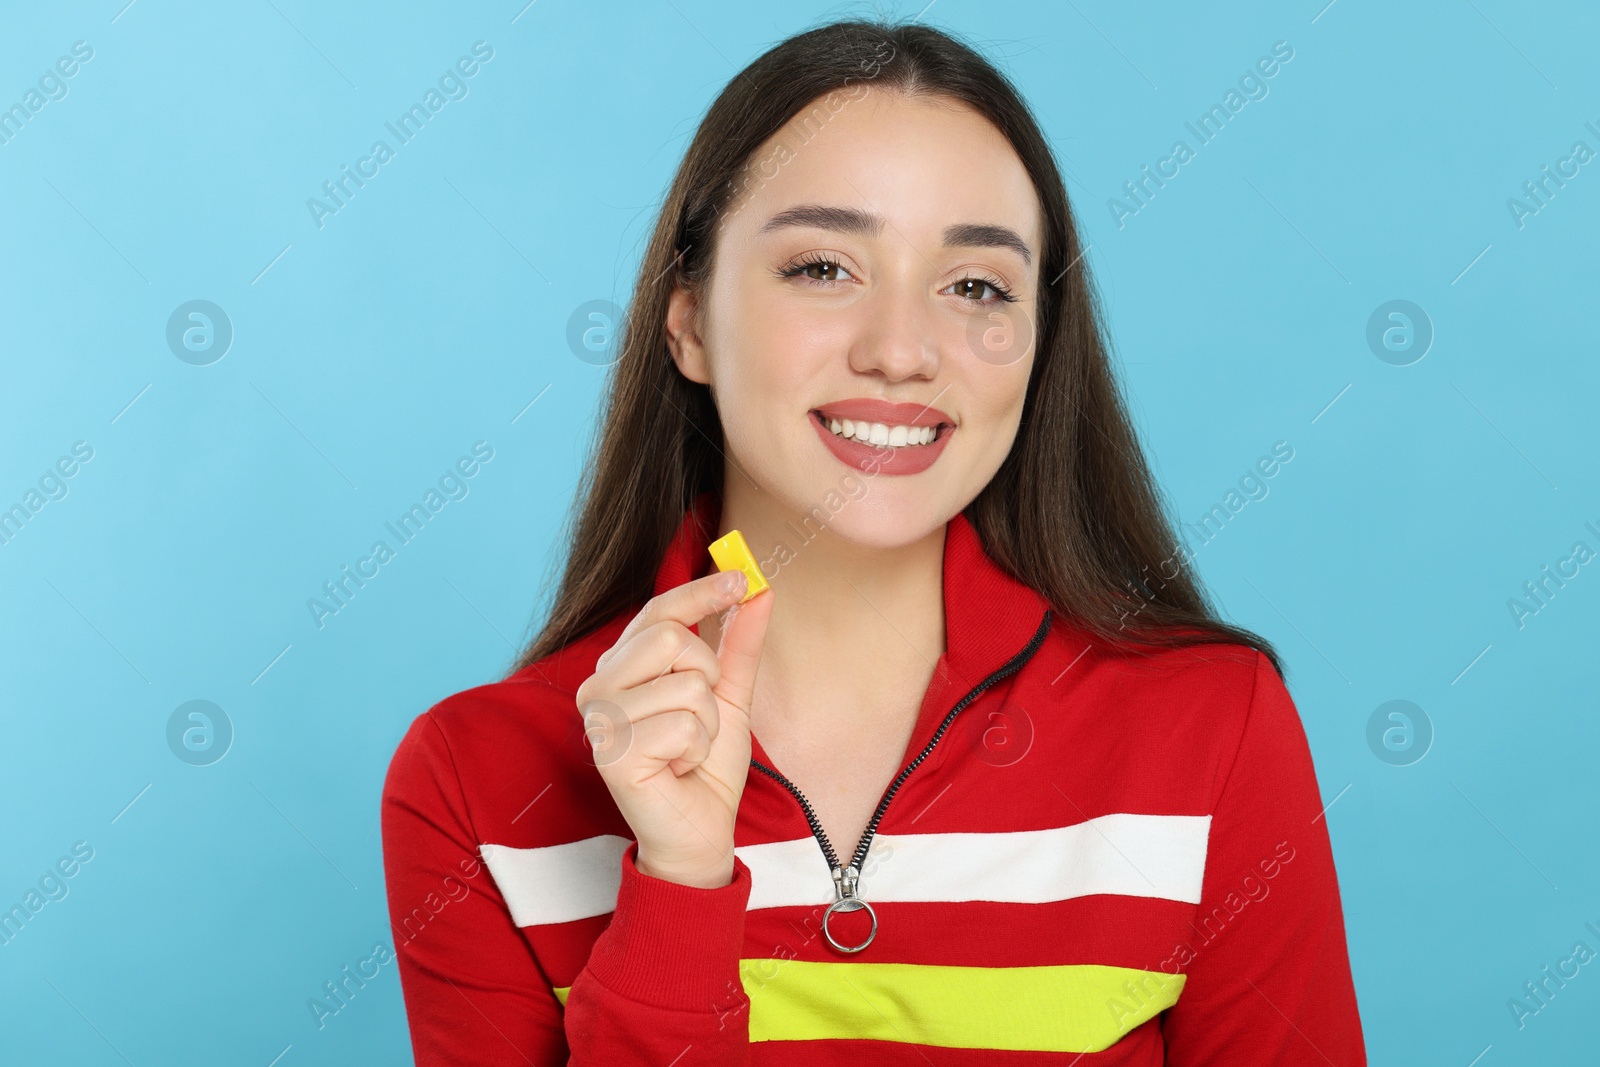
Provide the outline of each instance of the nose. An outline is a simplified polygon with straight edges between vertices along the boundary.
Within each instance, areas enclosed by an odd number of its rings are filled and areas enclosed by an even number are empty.
[[[885,287],[861,305],[867,324],[850,350],[850,363],[853,369],[863,374],[880,373],[890,382],[919,378],[931,380],[937,376],[940,366],[940,355],[933,307],[918,293]]]

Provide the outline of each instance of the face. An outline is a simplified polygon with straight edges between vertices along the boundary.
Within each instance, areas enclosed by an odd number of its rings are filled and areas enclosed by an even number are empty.
[[[982,490],[1007,456],[1017,433],[1032,361],[1043,221],[1031,179],[1007,140],[979,114],[948,98],[920,99],[860,85],[815,103],[755,152],[740,195],[720,219],[713,277],[698,299],[680,288],[672,296],[668,319],[669,347],[682,374],[709,386],[722,421],[728,461],[723,510],[779,509],[783,518],[821,508],[831,531],[854,542],[887,547],[913,542],[945,524]]]

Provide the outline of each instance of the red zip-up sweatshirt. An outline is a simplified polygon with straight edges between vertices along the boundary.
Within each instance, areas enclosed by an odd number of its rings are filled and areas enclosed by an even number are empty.
[[[725,888],[693,888],[639,872],[636,843],[594,764],[574,695],[635,610],[506,679],[452,695],[416,718],[392,759],[382,799],[383,862],[404,996],[417,1065],[808,1065],[824,1062],[962,1065],[1357,1065],[1366,1063],[1326,822],[1306,738],[1290,695],[1267,659],[1250,647],[1222,642],[1140,655],[1088,638],[992,561],[964,514],[947,524],[942,572],[948,650],[939,657],[901,766],[875,812],[864,852],[848,841],[826,850],[808,802],[752,737],[752,767],[736,817],[734,878]],[[656,594],[709,572],[721,502],[704,492],[688,512],[654,580]]]

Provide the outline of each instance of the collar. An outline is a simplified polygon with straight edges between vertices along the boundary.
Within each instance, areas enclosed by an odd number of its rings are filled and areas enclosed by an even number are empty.
[[[963,511],[947,522],[943,559],[943,597],[946,631],[946,650],[938,659],[907,749],[918,753],[946,715],[961,698],[1030,643],[1043,625],[1048,603],[1037,591],[1004,571],[984,550],[980,538]],[[713,565],[707,548],[717,534],[721,516],[721,499],[708,489],[697,495],[682,520],[655,575],[654,596],[709,573]],[[771,766],[754,737],[752,756]]]

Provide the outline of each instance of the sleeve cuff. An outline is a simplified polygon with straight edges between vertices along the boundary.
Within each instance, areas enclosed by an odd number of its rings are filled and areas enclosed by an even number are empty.
[[[738,963],[743,950],[746,909],[752,884],[751,873],[741,858],[735,856],[733,878],[727,886],[710,889],[689,886],[644,874],[634,865],[639,845],[634,840],[623,853],[617,905],[609,925],[594,946],[588,965],[593,977],[615,993],[665,1009],[714,1013],[743,994]]]

